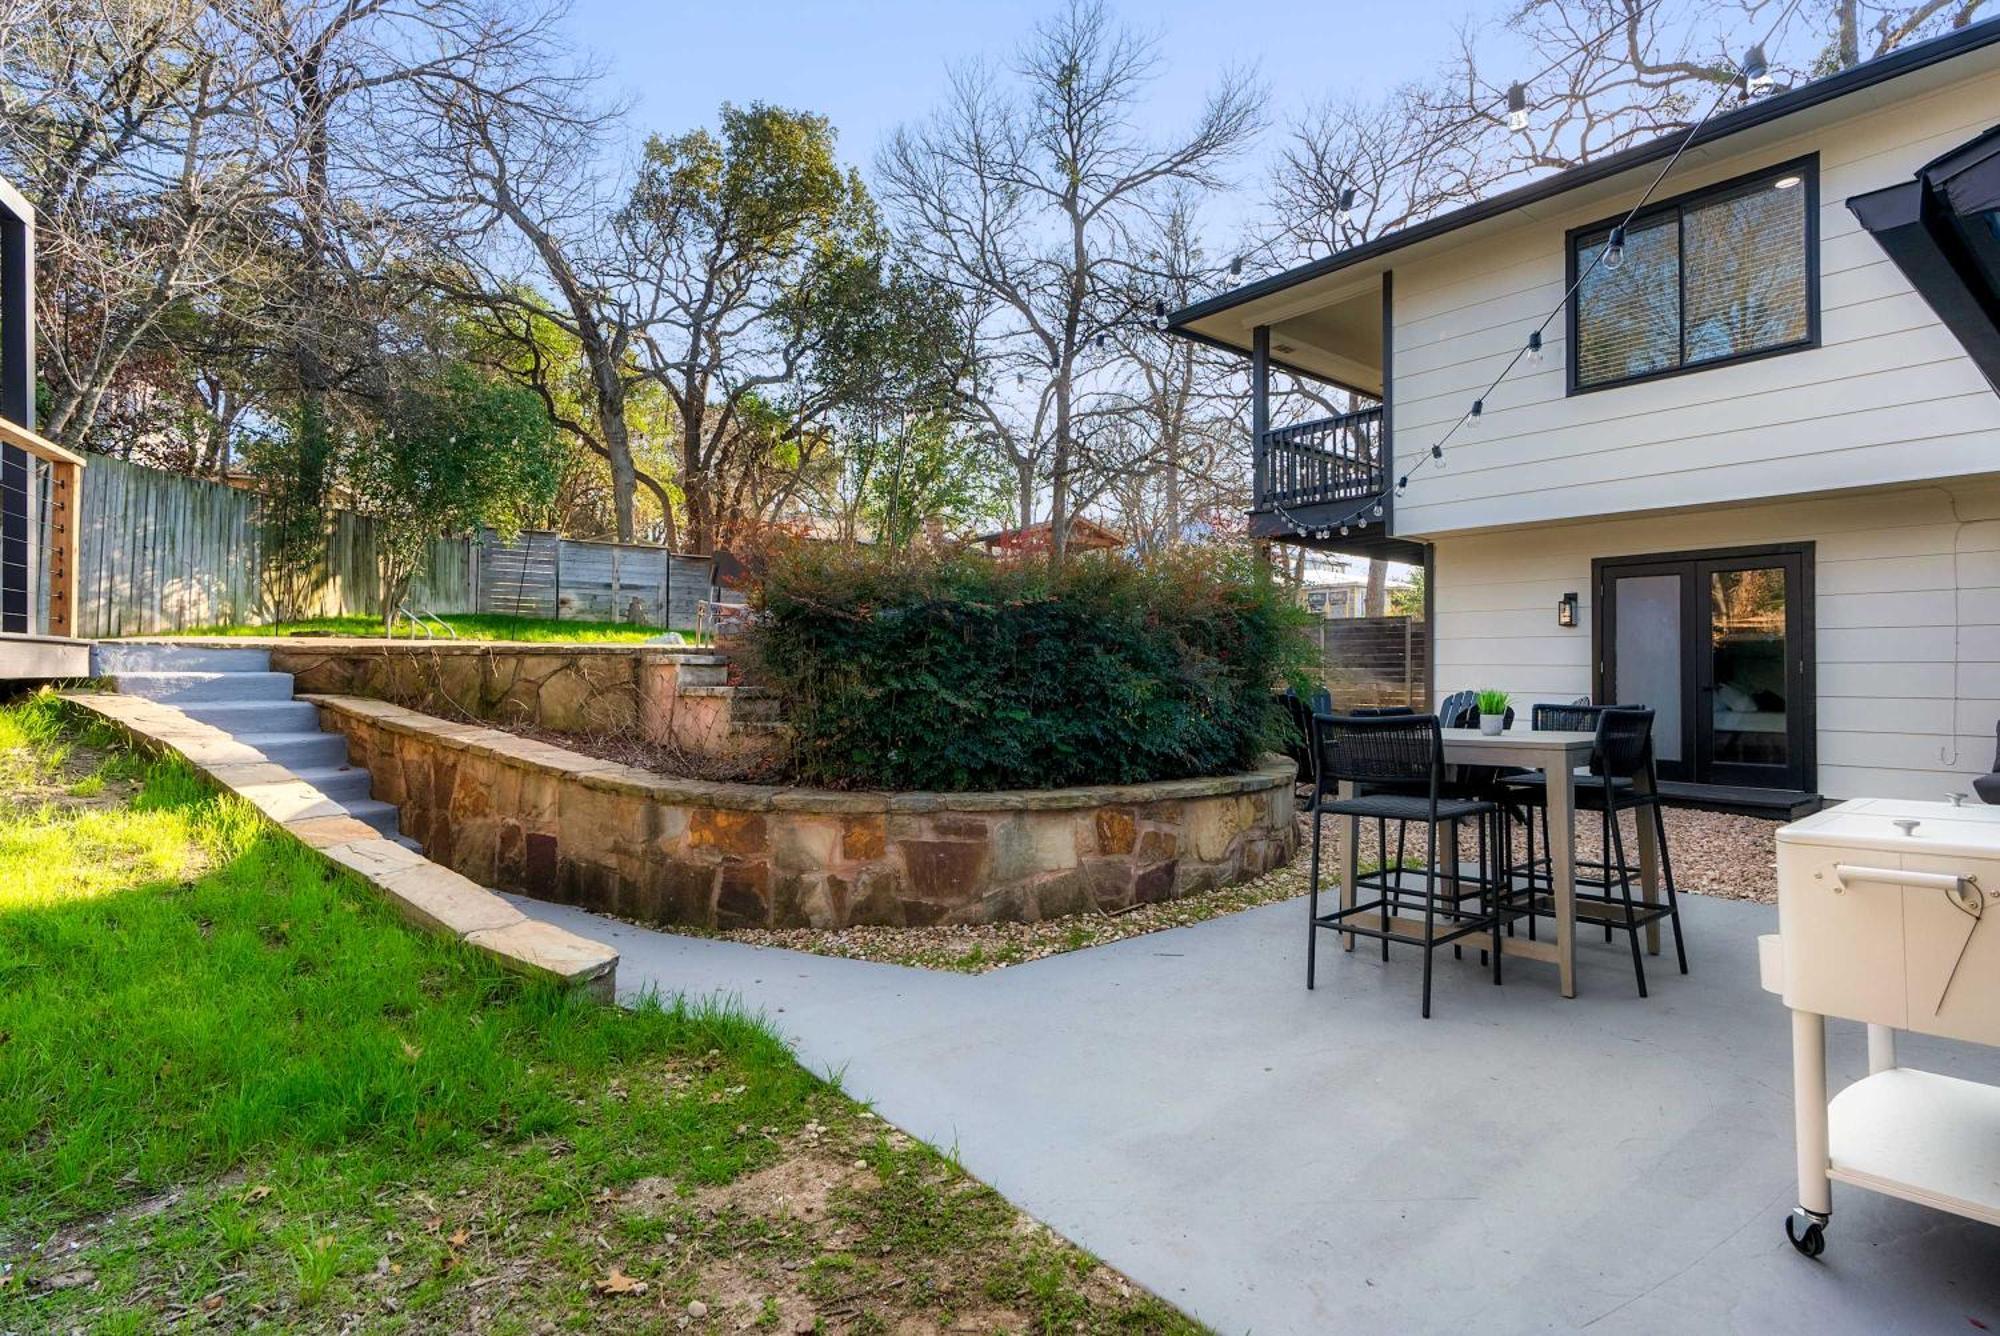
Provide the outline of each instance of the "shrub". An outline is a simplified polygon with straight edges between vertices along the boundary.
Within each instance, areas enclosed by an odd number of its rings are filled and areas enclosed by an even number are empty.
[[[1299,631],[1302,615],[1245,555],[1202,550],[1138,563],[1098,555],[1074,559],[1058,571],[1042,563],[1000,564],[968,552],[891,557],[802,546],[770,554],[756,600],[761,614],[748,640],[750,674],[781,697],[794,730],[797,770],[806,781],[835,787],[964,790],[1143,782],[1244,770],[1282,735],[1273,686],[1303,673],[1311,648]]]

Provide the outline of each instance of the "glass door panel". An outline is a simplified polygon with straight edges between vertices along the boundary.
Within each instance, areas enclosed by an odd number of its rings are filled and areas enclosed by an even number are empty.
[[[1708,572],[1710,756],[1713,765],[1785,768],[1789,763],[1787,655],[1787,581],[1784,567],[1714,569]]]
[[[1683,703],[1686,692],[1683,669],[1682,619],[1685,576],[1680,573],[1620,575],[1613,580],[1612,596],[1614,604],[1611,693],[1605,703],[1649,706],[1655,711],[1655,752],[1663,767],[1683,763]]]

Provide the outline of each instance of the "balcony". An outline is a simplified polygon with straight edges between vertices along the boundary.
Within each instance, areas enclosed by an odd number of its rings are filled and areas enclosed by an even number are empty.
[[[1256,510],[1281,508],[1289,510],[1348,502],[1357,504],[1383,493],[1389,481],[1383,443],[1383,408],[1379,406],[1265,431],[1256,459]]]

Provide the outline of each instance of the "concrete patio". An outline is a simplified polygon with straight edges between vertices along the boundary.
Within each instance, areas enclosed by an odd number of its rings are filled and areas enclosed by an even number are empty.
[[[811,1068],[833,1072],[891,1121],[962,1158],[967,1168],[1051,1226],[1223,1333],[1544,1331],[1881,1333],[2000,1328],[2000,1231],[1841,1187],[1823,1261],[1803,1260],[1782,1239],[1781,1218],[1793,1203],[1788,1021],[1780,1003],[1756,987],[1755,936],[1776,926],[1772,908],[1692,896],[1683,901],[1694,974],[1673,974],[1669,956],[1650,961],[1651,1000],[1635,997],[1626,948],[1583,934],[1577,1000],[1559,999],[1550,966],[1522,963],[1495,989],[1474,962],[1440,955],[1434,1020],[1417,1019],[1418,956],[1324,953],[1317,992],[1303,990],[1304,907],[1296,901],[977,977],[957,976],[667,935],[532,901],[532,913],[618,947],[621,991],[735,995],[779,1026]],[[1904,1063],[2000,1082],[2000,1054],[1906,1038]],[[1866,1069],[1860,1027],[1830,1025],[1834,1083]]]

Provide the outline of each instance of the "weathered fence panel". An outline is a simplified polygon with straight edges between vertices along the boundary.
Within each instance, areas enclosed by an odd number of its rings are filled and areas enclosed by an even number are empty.
[[[260,623],[270,619],[258,495],[244,490],[103,457],[93,457],[82,482],[78,636],[91,637],[169,633],[207,626]],[[376,566],[376,530],[369,518],[342,511],[334,514],[328,529],[320,587],[302,611],[307,616],[382,615]],[[434,612],[467,611],[477,605],[477,570],[470,539],[441,539],[410,591],[411,606]]]
[[[1369,705],[1403,705],[1422,710],[1431,698],[1427,678],[1429,628],[1425,622],[1405,615],[1375,618],[1330,619],[1316,623],[1309,633],[1320,648],[1325,676],[1338,708]]]
[[[696,625],[696,603],[710,597],[714,565],[709,557],[673,553],[658,546],[564,539],[550,532],[529,531],[507,541],[490,532],[482,533],[478,546],[478,586],[481,612],[541,618],[571,618],[621,622],[686,629]]]

